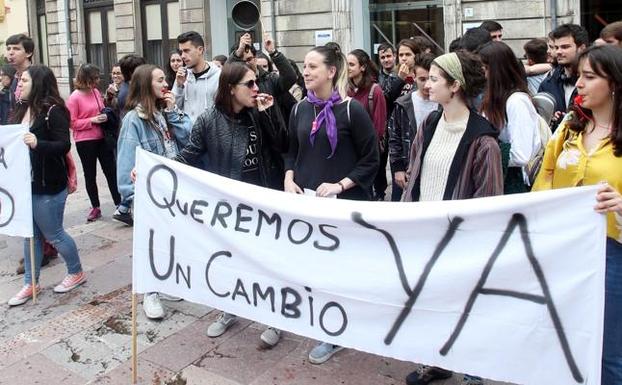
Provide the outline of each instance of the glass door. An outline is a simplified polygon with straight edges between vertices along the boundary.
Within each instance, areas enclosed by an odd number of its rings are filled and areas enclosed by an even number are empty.
[[[395,47],[400,40],[420,36],[430,41],[436,46],[439,53],[444,49],[444,30],[442,1],[402,1],[370,0],[370,12],[371,42],[376,45],[387,41]],[[374,47],[374,55],[376,50]]]

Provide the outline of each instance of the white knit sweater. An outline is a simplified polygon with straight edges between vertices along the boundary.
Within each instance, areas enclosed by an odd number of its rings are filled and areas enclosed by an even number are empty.
[[[420,201],[438,201],[443,199],[451,165],[461,139],[466,129],[468,119],[468,115],[465,120],[451,123],[447,123],[443,116],[439,121],[433,137],[424,157],[421,169]]]

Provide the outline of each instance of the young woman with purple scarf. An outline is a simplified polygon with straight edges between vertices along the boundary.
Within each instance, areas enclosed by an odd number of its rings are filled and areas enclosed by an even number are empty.
[[[285,173],[284,188],[286,192],[302,194],[304,189],[315,190],[317,196],[322,197],[336,196],[343,199],[371,200],[371,188],[379,166],[379,156],[376,133],[369,115],[359,103],[347,97],[347,69],[346,58],[339,50],[323,46],[312,49],[305,57],[303,74],[306,87],[308,91],[307,97],[296,105],[290,116],[289,127],[289,151],[285,157]],[[322,364],[342,348],[333,344],[321,343],[309,352],[309,362],[316,364]]]

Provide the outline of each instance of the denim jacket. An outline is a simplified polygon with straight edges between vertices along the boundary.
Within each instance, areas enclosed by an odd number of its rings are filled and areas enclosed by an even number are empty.
[[[119,192],[121,194],[123,201],[132,201],[134,193],[134,185],[130,178],[131,171],[135,166],[135,155],[136,147],[140,147],[145,150],[163,156],[165,152],[162,134],[147,120],[147,116],[137,109],[133,109],[127,113],[123,119],[117,146],[117,180]],[[189,116],[177,109],[170,112],[163,112],[168,124],[169,129],[171,129],[177,143],[179,149],[183,148],[188,142],[190,133],[192,126]]]

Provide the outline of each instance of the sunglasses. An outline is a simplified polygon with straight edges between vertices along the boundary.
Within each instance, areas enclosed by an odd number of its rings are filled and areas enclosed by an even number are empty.
[[[239,85],[243,85],[249,88],[250,89],[254,88],[257,83],[255,79],[252,79],[246,82],[236,83]]]

